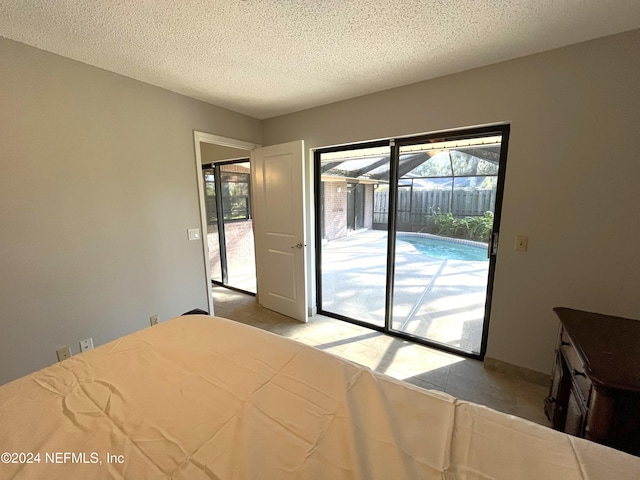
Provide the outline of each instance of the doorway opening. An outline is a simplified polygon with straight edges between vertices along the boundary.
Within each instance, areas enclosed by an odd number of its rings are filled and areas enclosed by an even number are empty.
[[[505,171],[509,126],[501,125],[415,137],[322,149],[315,151],[316,211],[316,268],[318,312],[330,316],[473,358],[483,359],[486,349]]]
[[[220,260],[216,261],[216,249],[219,260],[220,256],[219,249],[221,245],[227,245],[226,241],[220,242],[220,231],[224,236],[224,226],[221,230],[218,225],[218,217],[224,223],[225,213],[223,209],[224,200],[217,201],[215,195],[216,189],[222,191],[222,174],[217,175],[221,184],[216,188],[215,171],[214,166],[232,163],[236,161],[246,162],[252,150],[260,146],[252,143],[202,132],[194,131],[195,163],[198,180],[197,187],[200,209],[200,223],[202,234],[202,243],[205,277],[204,285],[208,301],[209,312],[213,315],[215,311],[212,292],[212,280],[222,282],[222,266]],[[234,214],[234,210],[229,204],[226,212],[231,212],[231,218]],[[227,260],[227,276],[230,270]],[[230,285],[224,288],[235,288]],[[218,208],[222,211],[219,215]],[[253,245],[251,249],[255,252]]]
[[[209,312],[214,313],[211,280],[226,284],[226,288],[237,289],[235,278],[242,277],[242,269],[234,270],[239,264],[230,259],[229,250],[234,247],[229,241],[230,229],[238,224],[251,225],[252,233],[243,232],[241,236],[247,247],[245,254],[251,252],[248,237],[253,235],[253,274],[256,278],[255,296],[260,305],[301,321],[307,321],[306,254],[304,180],[304,142],[298,141],[265,147],[240,140],[194,131],[195,150],[201,230],[206,233],[211,225],[210,243],[202,236],[202,244]],[[210,254],[216,246],[227,251],[219,255],[219,261],[210,262]],[[251,289],[244,284],[239,289]],[[249,165],[248,178],[246,168],[247,161]]]
[[[249,158],[202,165],[204,185],[205,201],[211,282],[255,295],[256,285],[255,251],[252,214]]]

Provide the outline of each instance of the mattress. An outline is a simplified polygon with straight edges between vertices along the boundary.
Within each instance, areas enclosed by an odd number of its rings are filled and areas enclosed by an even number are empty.
[[[370,479],[563,479],[636,479],[640,477],[639,458],[436,392],[414,387],[319,350],[261,330],[221,318],[196,315],[177,318],[140,331],[71,358],[0,387],[0,479]]]

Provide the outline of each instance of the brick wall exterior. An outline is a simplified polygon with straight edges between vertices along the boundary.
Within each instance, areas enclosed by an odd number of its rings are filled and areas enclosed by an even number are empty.
[[[323,182],[324,194],[324,235],[323,239],[330,241],[347,235],[347,181],[335,181],[333,182]],[[371,183],[364,186],[364,228],[371,229],[373,225],[374,187]]]
[[[229,268],[238,268],[243,265],[255,265],[255,259],[254,238],[252,226],[252,220],[244,220],[225,223],[225,233],[227,253],[227,264]],[[221,275],[218,236],[218,229],[216,224],[208,226],[207,232],[209,247],[209,253],[212,277],[216,280],[221,281]]]
[[[227,165],[221,165],[220,168],[222,172],[226,172],[245,173],[249,174],[250,172],[250,168],[245,167],[239,164],[229,164]]]
[[[345,236],[347,233],[347,185],[346,181],[337,181],[335,182],[323,182],[324,192],[324,239],[331,240]]]

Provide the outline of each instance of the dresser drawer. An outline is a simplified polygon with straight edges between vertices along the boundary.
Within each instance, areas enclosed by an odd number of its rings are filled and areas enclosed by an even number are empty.
[[[560,351],[569,369],[569,373],[575,386],[576,401],[580,402],[586,407],[589,403],[592,388],[592,384],[585,373],[584,366],[564,329],[562,329]]]

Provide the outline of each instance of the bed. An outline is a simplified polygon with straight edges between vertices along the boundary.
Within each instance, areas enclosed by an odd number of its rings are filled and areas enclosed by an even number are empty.
[[[640,476],[640,458],[439,393],[408,385],[314,348],[240,323],[206,315],[189,315],[164,322],[73,357],[0,387],[0,479],[281,479],[536,479],[598,479],[637,480]]]

